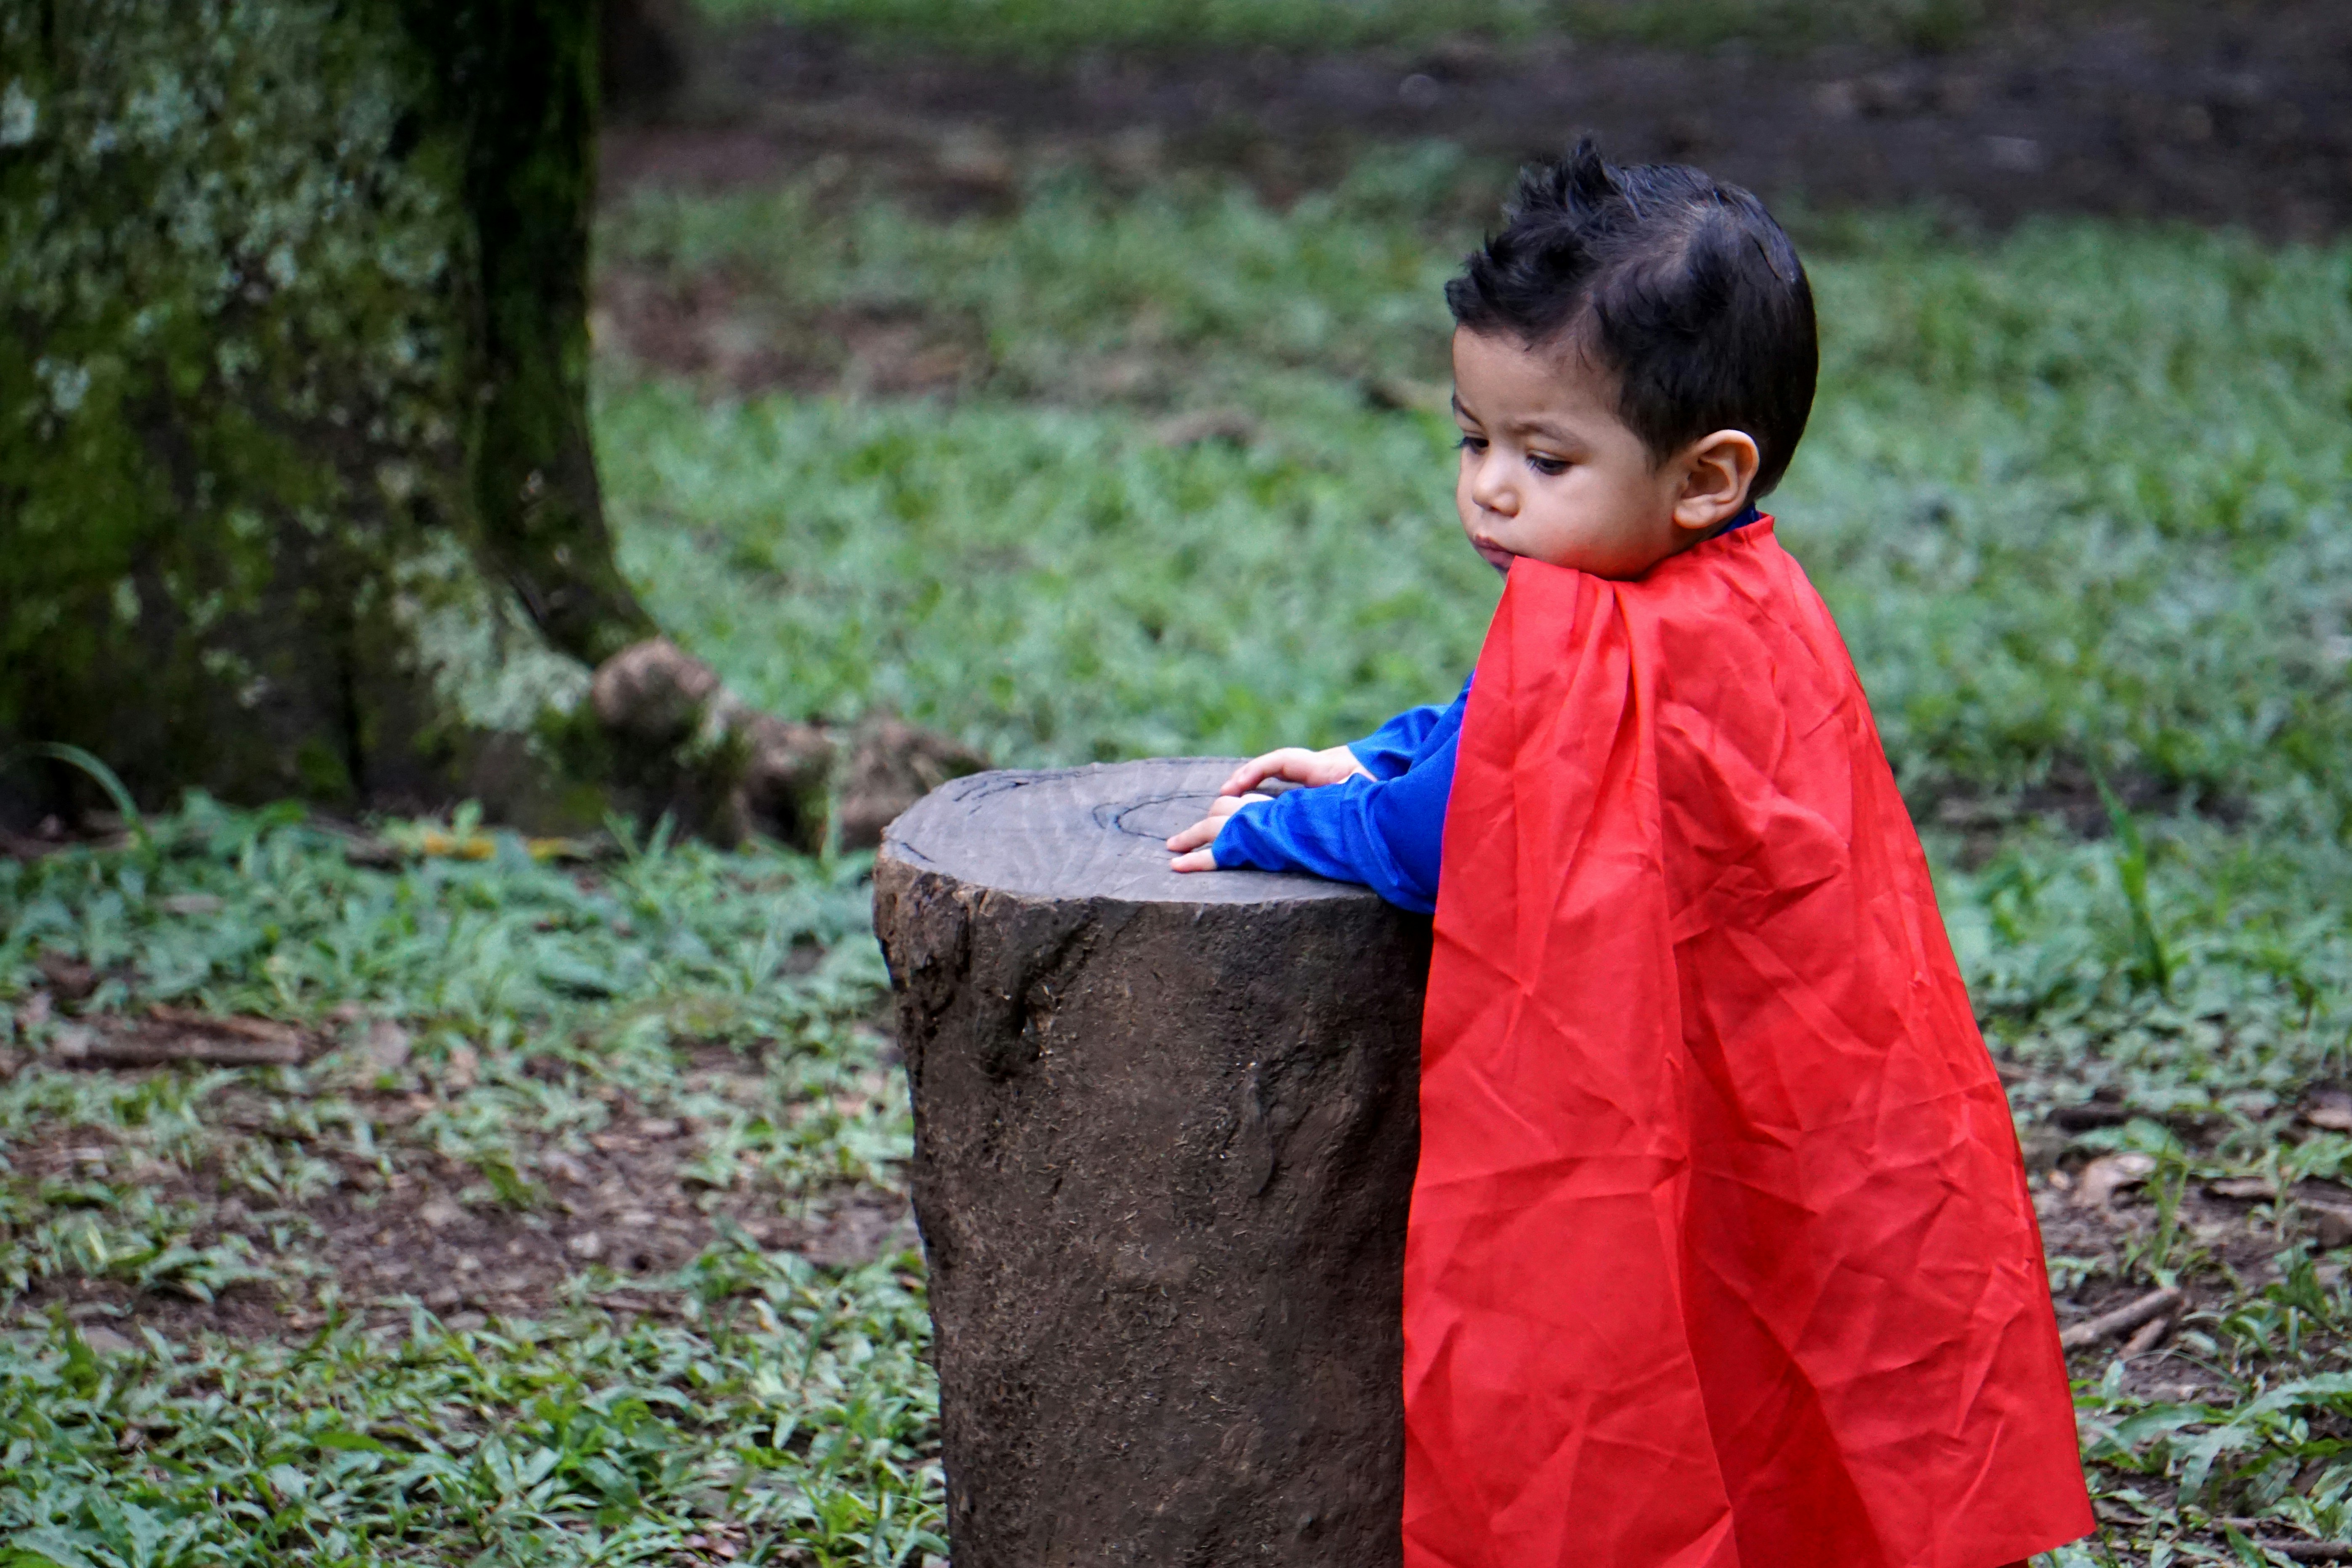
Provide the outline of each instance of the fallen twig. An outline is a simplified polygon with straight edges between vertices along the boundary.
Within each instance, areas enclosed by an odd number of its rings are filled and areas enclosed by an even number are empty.
[[[2186,1298],[2179,1289],[2168,1288],[2149,1293],[2126,1305],[2071,1326],[2061,1334],[2062,1346],[2069,1351],[2089,1347],[2171,1315],[2184,1305]]]
[[[184,1064],[232,1067],[299,1065],[303,1057],[299,1047],[249,1041],[212,1039],[191,1035],[168,1037],[111,1037],[92,1035],[59,1037],[52,1058],[67,1067],[111,1068]]]
[[[2135,1357],[2153,1351],[2168,1338],[2176,1326],[2177,1313],[2165,1313],[2149,1320],[2126,1341],[2120,1353],[2126,1357]]]
[[[263,1043],[303,1045],[308,1037],[298,1027],[269,1020],[240,1016],[215,1016],[157,1004],[150,1007],[149,1016],[157,1022],[178,1027],[227,1035]]]
[[[107,1068],[186,1064],[230,1067],[300,1065],[309,1052],[311,1038],[301,1029],[264,1019],[215,1016],[157,1005],[146,1019],[115,1019],[103,1029],[85,1024],[60,1030],[51,1048],[51,1058],[63,1066]]]

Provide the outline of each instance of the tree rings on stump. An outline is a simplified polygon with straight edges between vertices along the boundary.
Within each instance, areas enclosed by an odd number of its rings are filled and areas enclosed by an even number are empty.
[[[1170,873],[1163,838],[1202,816],[1232,761],[1166,759],[1065,771],[983,773],[948,783],[890,826],[876,869],[876,921],[895,984],[916,1127],[913,1196],[929,1264],[953,1559],[958,1568],[1091,1568],[1112,1563],[1377,1568],[1398,1562],[1402,1458],[1401,1285],[1406,1214],[1416,1155],[1418,1055],[1429,924],[1351,885],[1251,871]]]

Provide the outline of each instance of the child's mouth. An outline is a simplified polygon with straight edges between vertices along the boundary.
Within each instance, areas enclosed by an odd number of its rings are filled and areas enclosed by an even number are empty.
[[[1482,541],[1473,540],[1474,547],[1478,554],[1499,572],[1507,574],[1511,563],[1516,557],[1513,552]]]

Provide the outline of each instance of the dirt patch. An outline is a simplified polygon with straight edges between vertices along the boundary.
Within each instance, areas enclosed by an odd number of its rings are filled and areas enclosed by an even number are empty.
[[[2193,1251],[2200,1264],[2183,1279],[2181,1306],[2114,1335],[2111,1342],[2080,1348],[2073,1356],[2077,1373],[2095,1373],[2118,1358],[2124,1366],[2120,1393],[2165,1403],[2235,1403],[2239,1396],[2214,1369],[2176,1342],[2176,1331],[2200,1311],[2227,1311],[2241,1303],[2224,1283],[2231,1276],[2254,1290],[2280,1279],[2275,1257],[2298,1239],[2318,1249],[2352,1240],[2352,1191],[2329,1183],[2305,1183],[2282,1194],[2255,1191],[2255,1182],[2190,1183],[2179,1194],[2170,1220],[2182,1257]],[[2155,1196],[2138,1177],[2127,1188],[2102,1198],[2095,1168],[2104,1156],[2080,1155],[2030,1178],[2053,1274],[2061,1329],[2088,1322],[2148,1295],[2145,1280],[2125,1281],[2111,1266],[2129,1248],[2152,1247],[2166,1222]],[[2069,1269],[2084,1264],[2095,1266],[2089,1276],[2070,1281]],[[2342,1265],[2323,1263],[2322,1279],[2340,1279]]]
[[[2270,237],[2319,237],[2352,223],[2352,9],[2332,0],[2289,0],[2258,7],[2148,6],[2071,24],[2013,21],[1944,55],[1835,47],[1787,58],[1733,48],[1696,54],[1619,45],[1562,46],[1509,54],[1463,41],[1418,52],[1370,51],[1299,58],[1267,51],[1176,59],[1090,58],[1060,70],[1031,70],[947,58],[864,55],[835,40],[777,25],[741,28],[715,48],[705,101],[725,106],[714,121],[614,127],[604,141],[604,187],[614,196],[647,185],[719,187],[761,184],[843,159],[952,208],[1010,200],[1018,169],[1037,161],[1088,163],[1112,180],[1145,184],[1183,165],[1238,171],[1278,199],[1330,181],[1370,142],[1441,138],[1506,157],[1547,154],[1591,129],[1618,160],[1690,160],[1779,200],[1822,208],[1929,203],[2003,225],[2034,213],[2073,212],[2245,226]],[[1492,193],[1467,193],[1482,212]]]
[[[2078,759],[2061,756],[2039,783],[2011,790],[1979,790],[1947,781],[1906,794],[1913,819],[1924,831],[1940,831],[1957,837],[1956,858],[1965,868],[1979,868],[2005,849],[2017,827],[2032,821],[2079,840],[2100,840],[2110,837],[2115,827],[2108,799],[2137,819],[2193,816],[2232,828],[2249,820],[2251,805],[2242,796],[2217,794],[2168,781],[2137,769],[2121,768],[2106,779],[2107,793],[2101,792],[2100,776]]]
[[[779,388],[859,395],[900,395],[953,393],[976,381],[986,363],[982,348],[955,334],[954,324],[929,315],[834,309],[788,318],[762,290],[718,272],[677,276],[623,265],[600,270],[590,330],[599,349],[616,349],[632,360],[739,394]]]
[[[415,1306],[443,1315],[531,1316],[580,1299],[617,1311],[662,1313],[671,1310],[656,1283],[714,1245],[731,1241],[846,1267],[919,1245],[904,1193],[854,1185],[793,1199],[749,1180],[715,1189],[693,1165],[709,1131],[686,1117],[645,1112],[624,1099],[604,1128],[578,1141],[516,1128],[507,1144],[509,1192],[501,1195],[480,1164],[439,1154],[402,1133],[438,1102],[425,1095],[356,1097],[380,1142],[375,1159],[322,1139],[293,1146],[265,1102],[232,1089],[206,1103],[205,1122],[226,1132],[222,1151],[184,1171],[138,1154],[88,1127],[13,1145],[6,1152],[12,1179],[37,1188],[78,1181],[128,1182],[198,1216],[180,1239],[199,1250],[241,1236],[271,1279],[231,1285],[206,1301],[172,1286],[142,1290],[122,1279],[76,1271],[34,1286],[15,1305],[37,1315],[57,1307],[126,1335],[149,1325],[172,1337],[209,1331],[246,1338],[309,1331],[327,1321],[330,1306],[403,1317]],[[309,1178],[317,1192],[290,1202],[256,1196],[227,1166],[239,1143],[268,1139],[288,1163],[314,1153],[333,1167]],[[706,1069],[697,1081],[722,1092],[730,1087]]]

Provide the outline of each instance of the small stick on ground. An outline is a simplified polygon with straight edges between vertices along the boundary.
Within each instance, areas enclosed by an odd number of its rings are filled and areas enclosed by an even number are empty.
[[[215,1016],[157,1005],[147,1019],[109,1020],[104,1028],[82,1025],[61,1031],[52,1050],[52,1058],[62,1065],[88,1068],[122,1068],[180,1064],[233,1067],[299,1065],[309,1053],[311,1038],[299,1028],[264,1019]]]
[[[2178,1313],[2165,1313],[2151,1319],[2136,1331],[2124,1344],[2120,1353],[2126,1357],[2135,1357],[2155,1350],[2168,1339],[2176,1326]]]
[[[2168,1288],[2151,1292],[2126,1305],[2074,1325],[2062,1332],[2062,1346],[2068,1352],[2095,1345],[2176,1313],[2186,1303],[2184,1294],[2178,1289]]]

